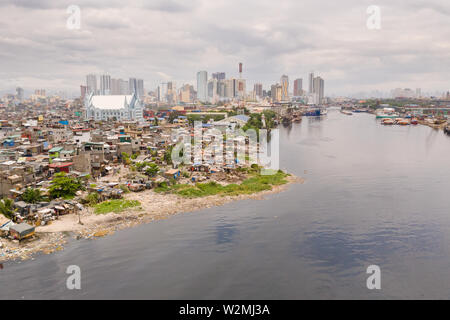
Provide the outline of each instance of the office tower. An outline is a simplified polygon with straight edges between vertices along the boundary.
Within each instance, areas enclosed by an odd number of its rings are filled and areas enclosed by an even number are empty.
[[[112,77],[111,82],[111,95],[120,95],[120,79],[113,79]]]
[[[16,89],[16,96],[19,101],[22,101],[24,97],[24,90],[22,88],[18,87]]]
[[[106,74],[100,76],[100,95],[110,95],[111,93],[111,79],[110,75]]]
[[[208,82],[207,88],[208,96],[208,102],[215,103],[217,102],[218,98],[218,80],[216,79],[210,79]]]
[[[416,88],[416,98],[420,98],[421,96],[421,88]]]
[[[138,79],[137,82],[137,94],[139,97],[143,97],[144,95],[144,83],[143,79]]]
[[[129,85],[128,81],[120,79],[119,80],[119,89],[120,95],[126,95],[130,94],[129,89]]]
[[[287,75],[283,75],[280,80],[282,88],[282,95],[281,100],[284,101],[289,101],[289,79]]]
[[[169,103],[176,103],[177,101],[177,97],[175,84],[172,82],[168,82],[167,84],[166,101]]]
[[[87,92],[87,86],[80,85],[80,94],[81,100],[84,100],[86,96]]]
[[[242,79],[243,65],[243,63],[239,63],[239,78]]]
[[[278,102],[282,100],[282,87],[280,84],[276,84],[271,86],[271,96],[272,102]]]
[[[193,86],[188,84],[186,84],[181,88],[180,93],[180,101],[186,103],[190,103],[194,101],[195,99],[195,91]]]
[[[308,91],[309,93],[313,93],[314,91],[314,74],[312,71],[309,75],[309,84]]]
[[[257,83],[255,84],[254,85],[254,90],[255,96],[260,98],[263,97],[263,92],[262,85],[261,83]]]
[[[88,94],[92,93],[97,94],[97,78],[95,74],[90,74],[86,76],[86,80],[87,94]]]
[[[228,99],[232,99],[234,96],[234,83],[233,79],[228,79],[224,81],[224,88],[225,94],[224,92],[224,97]]]
[[[225,80],[226,76],[225,72],[215,72],[217,73],[213,73],[212,76],[213,79],[221,80]]]
[[[245,99],[246,91],[246,80],[244,79],[237,79],[236,82],[236,88],[235,86],[236,91],[235,93],[237,98],[243,99],[244,97]]]
[[[294,88],[293,95],[297,97],[302,95],[303,94],[302,85],[302,80],[301,78],[294,80]]]
[[[323,103],[324,93],[324,80],[319,76],[317,77],[315,77],[313,83],[314,93],[316,97],[317,101],[315,101],[319,104],[321,104]]]
[[[138,84],[138,80],[135,78],[129,78],[128,84],[129,86],[129,94],[137,93]]]
[[[44,97],[46,96],[46,92],[45,89],[36,89],[35,91],[35,95]]]
[[[197,74],[197,97],[199,101],[206,102],[207,100],[207,91],[208,79],[207,72],[205,71],[199,71]]]

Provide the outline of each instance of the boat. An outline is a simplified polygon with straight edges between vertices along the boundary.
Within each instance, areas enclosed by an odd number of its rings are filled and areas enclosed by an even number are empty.
[[[411,123],[406,119],[402,119],[399,121],[397,121],[397,124],[402,125],[408,125]]]
[[[328,111],[327,109],[321,109],[320,111],[320,115],[327,115]]]
[[[394,120],[390,118],[387,118],[383,119],[381,123],[384,125],[392,125],[394,124]]]
[[[417,125],[418,124],[418,120],[414,118],[411,120],[411,124],[413,125]]]
[[[382,109],[378,109],[376,112],[376,118],[382,118],[380,119],[389,118],[394,119],[399,117],[399,114],[395,112],[395,109],[391,108],[384,108]]]
[[[320,116],[321,114],[321,110],[319,109],[309,109],[308,111],[307,109],[303,115],[306,116]]]
[[[347,110],[341,109],[341,111],[340,112],[346,115],[352,115],[353,113]]]

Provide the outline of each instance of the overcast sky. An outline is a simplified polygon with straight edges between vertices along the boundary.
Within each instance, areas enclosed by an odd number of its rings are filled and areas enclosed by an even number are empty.
[[[79,85],[84,84],[86,74],[107,72],[114,78],[144,78],[146,90],[153,90],[161,81],[174,80],[178,87],[184,83],[195,83],[196,72],[200,70],[227,72],[227,77],[238,77],[238,62],[244,63],[244,76],[248,81],[247,89],[251,89],[254,82],[263,82],[265,89],[279,81],[282,74],[287,74],[292,82],[295,78],[302,77],[306,86],[307,75],[311,70],[325,78],[325,95],[344,95],[360,91],[389,90],[398,87],[420,88],[424,91],[448,90],[450,65],[450,2],[446,0],[370,0],[308,1],[302,0],[130,0],[124,1],[32,0],[0,1],[1,18],[0,23],[0,92],[12,91],[19,85],[29,93],[36,88],[79,92]],[[369,16],[366,11],[369,5],[378,5],[381,9],[381,30],[369,30],[365,24]],[[65,26],[70,14],[66,12],[68,5],[78,5],[81,10],[81,29],[72,31]]]

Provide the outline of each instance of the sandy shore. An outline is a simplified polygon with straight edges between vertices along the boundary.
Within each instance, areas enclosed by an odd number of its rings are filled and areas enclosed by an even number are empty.
[[[69,236],[76,238],[93,238],[105,236],[119,230],[150,222],[168,218],[173,215],[185,212],[191,212],[216,206],[220,206],[233,201],[248,199],[262,200],[266,195],[282,192],[287,189],[291,183],[304,183],[304,179],[289,175],[286,179],[288,183],[278,186],[273,186],[271,190],[248,195],[228,196],[217,195],[199,198],[185,198],[172,194],[160,194],[150,190],[138,193],[127,193],[124,198],[128,200],[138,200],[142,206],[119,213],[112,213],[101,215],[94,214],[93,208],[87,208],[81,212],[80,216],[82,224],[79,224],[79,216],[75,214],[63,216],[49,225],[35,228],[38,239],[31,241],[20,242],[1,239],[0,248],[0,262],[18,259],[30,259],[34,253],[44,253],[48,254],[63,249],[63,244],[67,242]]]

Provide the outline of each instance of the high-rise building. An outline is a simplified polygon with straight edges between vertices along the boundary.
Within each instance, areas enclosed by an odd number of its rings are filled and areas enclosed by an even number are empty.
[[[207,89],[208,93],[208,101],[212,103],[216,103],[217,102],[219,97],[218,94],[218,80],[214,78],[208,81]]]
[[[137,84],[137,79],[135,78],[129,78],[128,84],[129,86],[129,93],[131,94],[136,92]]]
[[[87,86],[80,85],[80,96],[81,100],[84,100],[86,96],[87,92]]]
[[[120,95],[120,79],[117,79],[111,78],[111,95]]]
[[[106,74],[100,76],[100,95],[110,95],[111,93],[111,79],[110,75]]]
[[[86,76],[86,80],[87,94],[88,94],[92,93],[97,94],[97,76],[94,74],[89,74]]]
[[[313,93],[314,91],[314,74],[312,71],[309,75],[309,84],[308,91],[309,93]]]
[[[226,76],[225,72],[215,72],[217,73],[213,73],[212,76],[213,79],[221,80],[225,80]]]
[[[143,79],[138,79],[137,82],[137,94],[140,98],[144,96],[144,83]]]
[[[315,77],[313,83],[314,92],[313,93],[315,94],[317,101],[318,104],[322,104],[323,103],[324,93],[324,80],[319,76],[317,77]]]
[[[186,103],[190,103],[194,101],[195,99],[195,91],[193,86],[188,84],[186,84],[181,88],[180,93],[180,101]]]
[[[208,86],[208,79],[207,72],[205,71],[199,71],[197,74],[197,97],[199,101],[206,102],[208,97],[207,84]]]
[[[261,83],[258,83],[254,84],[254,90],[255,96],[260,98],[263,97],[263,89],[262,89],[263,87]]]
[[[297,97],[302,95],[303,93],[302,84],[302,80],[301,78],[294,80],[294,84],[293,95]]]
[[[35,95],[38,96],[44,97],[46,96],[46,92],[45,89],[36,89],[35,91]]]
[[[16,98],[20,101],[22,101],[24,97],[24,90],[22,88],[18,87],[16,89]]]
[[[283,75],[281,78],[282,94],[281,100],[284,101],[289,101],[289,79],[287,75]]]
[[[272,102],[278,102],[282,100],[282,87],[280,84],[276,84],[271,86],[271,96]]]

